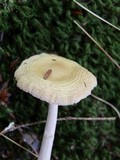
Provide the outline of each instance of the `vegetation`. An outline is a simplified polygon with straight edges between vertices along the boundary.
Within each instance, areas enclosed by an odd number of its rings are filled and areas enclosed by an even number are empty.
[[[99,42],[104,49],[118,62],[120,62],[120,32],[114,28],[103,22],[86,11],[70,0],[49,0],[37,0],[33,2],[32,0],[0,0],[0,132],[12,122],[15,122],[16,125],[20,125],[45,120],[47,116],[47,104],[18,89],[14,77],[14,71],[24,59],[36,54],[40,54],[42,52],[53,52],[70,59],[74,60],[91,71],[98,78],[98,86],[94,89],[93,93],[98,96],[106,100],[115,106],[119,111],[120,101],[119,95],[120,89],[120,74],[119,70],[101,50],[96,45],[72,20],[76,20],[95,40]],[[59,112],[59,117],[66,117],[70,116],[75,117],[116,117],[116,120],[112,121],[64,121],[58,122],[52,155],[52,160],[118,160],[120,157],[120,140],[119,136],[120,130],[120,123],[116,113],[112,108],[91,96],[73,106],[64,107],[60,107]],[[37,150],[42,138],[44,128],[44,124],[38,124],[24,128],[21,128],[4,134],[31,151]],[[98,15],[107,20],[116,26],[120,27],[119,17],[120,13],[119,0],[99,0],[97,1],[87,0],[78,1]],[[12,143],[1,135],[0,140],[0,159],[18,160],[34,160],[36,157]],[[25,138],[27,142],[23,142]],[[33,146],[33,141],[35,142]]]

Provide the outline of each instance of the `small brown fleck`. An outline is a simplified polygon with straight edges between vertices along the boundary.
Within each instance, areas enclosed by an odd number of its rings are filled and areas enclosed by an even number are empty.
[[[48,71],[44,74],[43,79],[45,79],[45,80],[51,75],[52,71],[52,69],[48,69],[50,70],[46,70]]]
[[[84,82],[85,87],[87,87],[86,83]]]
[[[56,59],[52,59],[52,61],[56,61]]]

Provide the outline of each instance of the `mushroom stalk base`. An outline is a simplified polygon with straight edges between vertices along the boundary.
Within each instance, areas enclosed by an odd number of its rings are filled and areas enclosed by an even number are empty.
[[[40,152],[38,158],[38,160],[50,160],[52,149],[54,138],[56,126],[57,118],[58,109],[58,105],[56,104],[49,104],[48,113],[47,120],[44,132],[44,134],[41,146]]]

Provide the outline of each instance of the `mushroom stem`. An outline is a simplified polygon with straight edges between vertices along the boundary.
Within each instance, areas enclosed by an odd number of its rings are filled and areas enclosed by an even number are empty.
[[[52,149],[54,138],[56,126],[57,118],[58,109],[58,105],[56,104],[49,104],[48,113],[47,120],[44,132],[44,134],[41,146],[40,152],[38,158],[38,160],[50,160]]]

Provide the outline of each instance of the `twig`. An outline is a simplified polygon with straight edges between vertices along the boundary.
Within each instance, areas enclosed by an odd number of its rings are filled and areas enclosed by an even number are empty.
[[[42,120],[44,121],[35,122],[22,125],[16,126],[18,127],[12,126],[12,128],[10,128],[10,125],[4,129],[4,130],[0,132],[0,136],[2,136],[6,139],[13,143],[19,147],[27,151],[31,154],[36,157],[38,157],[38,156],[26,148],[22,146],[13,140],[3,134],[4,133],[5,133],[16,130],[16,129],[25,128],[31,126],[40,124],[45,123],[46,123],[46,120]],[[84,120],[89,121],[103,121],[107,120],[108,121],[112,121],[116,120],[116,117],[66,117],[62,118],[58,118],[57,121],[70,121],[77,120],[86,121]],[[5,129],[8,128],[10,129]]]
[[[73,0],[74,2],[85,10],[99,19],[111,26],[119,31],[120,31],[120,28],[117,27],[106,20],[102,18],[96,14],[85,7],[81,4],[75,0]]]
[[[112,108],[117,114],[120,119],[120,113],[118,109],[112,104],[105,100],[93,94],[91,94],[92,97],[106,104]]]
[[[106,121],[104,120],[108,121],[112,121],[116,120],[116,117],[65,117],[61,118],[58,118],[57,120],[58,122],[65,121],[71,121],[75,120],[84,121]],[[29,127],[35,125],[46,123],[46,120],[42,120],[44,121],[39,121],[31,123],[23,124],[24,125],[19,125],[13,128],[15,129],[12,130],[16,130],[16,129]]]
[[[74,120],[87,121],[103,121],[107,120],[108,121],[114,120],[117,118],[115,117],[67,117],[63,118],[59,118],[58,121],[69,121]]]
[[[6,136],[2,133],[0,133],[0,137],[1,136],[13,143],[19,147],[25,150],[31,154],[36,157],[38,157],[38,156],[26,148],[22,146],[13,140]]]
[[[57,120],[58,122],[65,121],[72,121],[74,120],[77,121],[75,120],[80,121],[112,121],[116,120],[116,117],[64,117],[62,118],[58,118]],[[10,129],[5,131],[5,128],[4,130],[0,132],[0,135],[5,134],[12,131],[22,128],[26,128],[32,126],[46,123],[46,120],[42,120],[44,121],[39,121],[31,123],[23,124],[24,125],[19,125],[15,126],[17,125],[14,126]]]
[[[78,22],[74,20],[73,22],[87,35],[95,44],[99,47],[110,60],[118,67],[119,70],[120,68],[120,67],[118,63],[108,54],[96,40],[83,28]]]
[[[13,122],[11,122],[4,130],[0,132],[0,136],[2,134],[4,134],[10,131],[14,131],[13,130],[15,127],[15,123]]]

